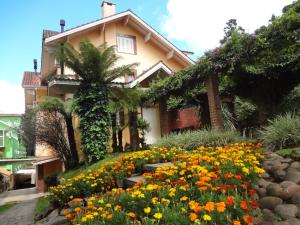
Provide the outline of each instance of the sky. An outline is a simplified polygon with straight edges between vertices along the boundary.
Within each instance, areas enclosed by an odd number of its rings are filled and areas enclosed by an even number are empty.
[[[60,19],[66,19],[66,29],[97,19],[101,18],[101,0],[1,0],[0,11],[0,113],[23,113],[24,109],[24,98],[23,91],[20,85],[24,71],[33,71],[33,58],[38,59],[38,65],[40,66],[42,35],[42,29],[60,30],[59,23]],[[194,59],[201,55],[205,51],[218,46],[219,41],[223,36],[223,29],[227,21],[233,18],[237,19],[238,24],[250,32],[263,25],[267,24],[272,14],[280,15],[281,10],[284,6],[293,2],[293,0],[228,0],[224,1],[218,0],[112,0],[117,6],[117,13],[130,9],[181,49],[195,52]]]

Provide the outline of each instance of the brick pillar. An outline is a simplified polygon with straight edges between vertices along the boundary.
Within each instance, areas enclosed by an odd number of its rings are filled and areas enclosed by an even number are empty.
[[[165,99],[161,99],[159,102],[159,106],[160,122],[161,134],[164,135],[169,133],[170,131],[169,114],[167,110],[166,100]]]
[[[216,75],[209,75],[207,79],[207,91],[209,110],[210,116],[212,129],[217,130],[223,130],[224,128],[224,124],[221,109],[221,104],[219,92],[218,88],[218,84]]]

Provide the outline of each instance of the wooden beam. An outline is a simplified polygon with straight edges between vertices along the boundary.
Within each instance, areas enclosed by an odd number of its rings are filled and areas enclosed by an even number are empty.
[[[146,34],[144,38],[145,42],[147,43],[151,38],[152,33],[150,32]]]
[[[131,16],[127,15],[124,20],[124,21],[123,25],[126,26],[127,26],[127,25],[129,21],[130,17]]]
[[[171,60],[169,59],[173,58],[174,54],[174,50],[170,50],[172,51],[169,51],[166,55],[167,60]]]

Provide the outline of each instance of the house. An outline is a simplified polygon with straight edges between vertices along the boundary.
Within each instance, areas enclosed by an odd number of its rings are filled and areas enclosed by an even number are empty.
[[[71,44],[78,49],[81,40],[87,39],[96,46],[98,46],[106,42],[108,46],[116,46],[116,52],[121,58],[118,66],[133,63],[139,63],[139,65],[132,69],[132,73],[115,80],[116,85],[126,88],[132,88],[138,86],[142,88],[148,88],[152,81],[168,76],[172,76],[177,71],[185,68],[195,63],[189,57],[190,52],[180,50],[143,20],[130,10],[118,13],[116,13],[116,5],[107,1],[103,1],[101,5],[102,9],[102,17],[94,21],[66,30],[64,29],[65,23],[64,19],[60,21],[61,28],[61,32],[45,30],[43,32],[41,68],[40,73],[35,73],[35,77],[27,72],[23,76],[32,76],[31,82],[23,86],[28,93],[26,97],[34,90],[35,94],[32,94],[34,101],[26,101],[29,108],[34,104],[38,104],[42,101],[44,96],[54,96],[66,100],[73,97],[81,81],[79,76],[55,58],[55,50],[57,46],[67,42]],[[161,136],[182,128],[195,128],[199,127],[198,113],[198,108],[191,108],[173,112],[168,112],[165,99],[161,99],[157,104],[149,105],[142,105],[139,110],[139,115],[149,122],[151,130],[146,133],[146,141],[149,145],[155,143]],[[127,127],[123,132],[123,143],[130,143],[130,132]],[[80,144],[78,126],[78,120],[74,119],[76,129],[77,143]],[[39,76],[39,81],[35,81],[36,76]]]
[[[18,135],[17,128],[19,127],[21,120],[21,115],[17,114],[0,114],[0,158],[15,158],[22,157],[26,156],[26,152],[21,140],[20,136]]]

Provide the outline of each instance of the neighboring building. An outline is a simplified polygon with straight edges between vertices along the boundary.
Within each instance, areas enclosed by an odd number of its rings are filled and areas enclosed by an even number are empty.
[[[21,120],[21,115],[15,114],[0,114],[0,158],[15,158],[22,157],[26,156],[26,151],[24,146],[22,143],[20,135],[18,135],[17,130],[20,124]]]
[[[61,21],[61,32],[45,30],[43,32],[41,68],[41,72],[36,74],[31,78],[27,86],[23,82],[23,86],[28,93],[26,103],[29,108],[35,103],[38,104],[42,101],[44,96],[54,96],[65,100],[73,97],[81,81],[79,76],[75,74],[71,69],[65,66],[61,69],[61,65],[55,58],[55,48],[62,43],[68,42],[78,49],[80,41],[84,39],[90,40],[97,47],[105,42],[110,46],[116,46],[116,53],[122,57],[117,66],[133,63],[139,63],[139,65],[132,69],[132,73],[120,78],[116,79],[115,83],[126,88],[132,88],[138,85],[143,88],[148,88],[152,81],[168,76],[172,76],[175,72],[194,64],[194,63],[188,56],[189,52],[180,50],[144,21],[130,10],[125,11],[120,13],[116,13],[116,5],[109,2],[103,1],[101,6],[102,8],[102,18],[64,31],[64,21]],[[165,100],[162,99],[158,104],[140,106],[139,113],[144,119],[150,123],[151,130],[146,135],[146,143],[152,144],[163,135],[176,130],[186,128],[199,128],[199,120],[197,120],[198,108],[186,109],[177,112],[168,112]],[[130,138],[129,129],[123,130],[123,143],[130,143]],[[77,143],[79,143],[78,139],[78,122],[76,122],[76,126]],[[29,72],[24,72],[24,81],[26,77],[30,77]],[[34,97],[29,100],[32,89],[34,92]]]
[[[40,88],[40,73],[35,72],[31,72],[25,71],[27,72],[24,72],[22,83],[22,87],[24,88],[25,100],[25,110],[26,112],[31,109],[36,105],[36,91],[39,86]]]

